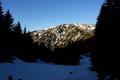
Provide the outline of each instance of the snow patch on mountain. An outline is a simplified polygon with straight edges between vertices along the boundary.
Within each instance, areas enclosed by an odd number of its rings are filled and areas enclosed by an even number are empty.
[[[50,49],[53,49],[57,47],[62,47],[67,45],[68,43],[82,40],[85,40],[89,38],[94,36],[95,25],[93,24],[85,24],[77,23],[73,23],[71,24],[61,24],[56,26],[52,28],[50,28],[46,30],[39,30],[31,32],[31,35],[35,43],[36,42],[40,44],[43,43],[47,46],[46,47],[52,48]]]

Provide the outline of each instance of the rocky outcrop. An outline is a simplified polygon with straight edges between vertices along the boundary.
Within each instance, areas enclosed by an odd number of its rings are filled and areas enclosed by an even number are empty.
[[[74,24],[65,24],[57,25],[56,27],[47,29],[48,30],[38,30],[31,32],[31,36],[32,36],[34,42],[38,43],[40,45],[42,43],[44,43],[46,47],[51,48],[49,49],[53,49],[59,47],[59,48],[62,47],[67,46],[68,43],[71,43],[77,41],[84,41],[94,36],[95,25],[91,24],[90,25],[88,24],[82,24],[76,23]]]

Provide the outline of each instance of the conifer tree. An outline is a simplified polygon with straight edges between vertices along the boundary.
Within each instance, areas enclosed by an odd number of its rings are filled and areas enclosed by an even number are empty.
[[[8,77],[8,80],[13,80],[12,76],[10,74]]]
[[[12,44],[11,45],[13,44],[13,48],[16,48],[13,50],[18,50],[16,51],[21,50],[22,44],[22,31],[20,22],[19,22],[13,27],[12,31],[13,29],[13,34],[11,35],[12,37],[12,41],[11,39]]]
[[[3,20],[3,30],[2,28],[3,32],[2,35],[3,33],[3,39],[2,37],[4,45],[3,46],[5,53],[7,51],[8,53],[10,49],[12,45],[11,46],[12,40],[12,29],[14,26],[14,20],[9,10],[5,13]]]
[[[117,79],[119,80],[119,76],[117,75],[120,75],[120,72],[118,67],[120,67],[120,66],[117,66],[118,63],[116,63],[119,59],[117,50],[118,51],[119,51],[115,44],[119,45],[119,40],[118,35],[119,37],[118,33],[119,35],[119,29],[118,29],[120,25],[120,0],[105,0],[105,1],[101,8],[100,13],[98,17],[96,25],[95,36],[94,38],[96,42],[96,46],[94,52],[92,52],[91,61],[92,59],[92,64],[97,72],[99,73],[99,79],[102,80],[105,78],[105,75],[109,75],[111,80]]]
[[[20,22],[19,22],[14,26],[13,30],[16,34],[21,35],[22,35],[22,31]]]
[[[26,32],[26,27],[24,27],[23,34],[26,34],[27,30]]]
[[[14,26],[14,20],[9,10],[5,13],[4,20],[4,28],[6,32],[10,32]]]

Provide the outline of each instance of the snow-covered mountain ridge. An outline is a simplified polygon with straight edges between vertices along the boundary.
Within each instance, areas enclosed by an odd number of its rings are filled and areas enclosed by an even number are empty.
[[[34,42],[36,42],[40,45],[42,43],[43,43],[47,46],[46,47],[53,49],[58,47],[62,47],[67,46],[68,43],[71,43],[77,41],[83,41],[88,39],[94,36],[95,25],[93,24],[83,24],[76,23],[72,24],[64,24],[58,25],[52,28],[50,28],[46,30],[38,30],[31,32],[31,36],[32,36]]]

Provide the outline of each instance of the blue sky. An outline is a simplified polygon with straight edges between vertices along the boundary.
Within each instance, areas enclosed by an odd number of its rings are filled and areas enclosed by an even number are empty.
[[[85,23],[94,24],[96,23],[96,19],[99,13],[100,8],[104,1],[105,0],[2,0],[2,4],[4,11],[8,10],[9,9],[13,16],[15,20],[15,22],[20,21],[22,25],[22,27],[24,27],[26,26],[28,30],[31,30],[42,29],[54,26],[55,25],[66,23]]]

